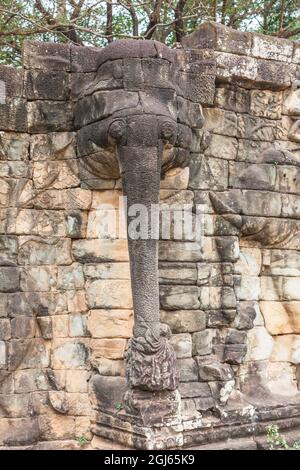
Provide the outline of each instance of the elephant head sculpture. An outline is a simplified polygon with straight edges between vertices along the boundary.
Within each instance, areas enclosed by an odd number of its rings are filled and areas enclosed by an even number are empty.
[[[203,53],[199,51],[172,50],[156,41],[127,40],[116,42],[99,51],[97,72],[91,75],[81,87],[81,92],[75,108],[75,123],[78,130],[78,153],[82,185],[89,188],[100,188],[99,183],[111,178],[118,179],[121,175],[123,188],[129,208],[136,204],[146,207],[149,220],[151,215],[151,226],[141,238],[132,237],[128,231],[128,241],[134,311],[134,330],[127,354],[127,379],[130,387],[151,391],[176,389],[178,381],[175,353],[168,340],[170,333],[168,326],[160,324],[158,273],[158,236],[159,214],[151,212],[151,205],[159,205],[160,179],[169,168],[188,165],[190,150],[199,151],[202,136],[200,130],[204,121],[200,103],[207,88],[207,81],[199,86],[199,70],[205,71]],[[214,68],[206,57],[206,69]],[[128,211],[127,222],[129,229],[131,218],[130,211]]]

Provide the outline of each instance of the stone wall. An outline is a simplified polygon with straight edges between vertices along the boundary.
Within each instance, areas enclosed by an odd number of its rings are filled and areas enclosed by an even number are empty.
[[[205,209],[202,241],[198,243],[183,234],[182,240],[160,240],[160,278],[161,320],[170,326],[179,369],[183,416],[196,418],[193,428],[184,430],[185,445],[265,432],[266,422],[274,420],[283,428],[300,427],[300,259],[299,255],[300,205],[300,93],[297,81],[300,77],[300,46],[290,41],[238,32],[212,24],[206,24],[184,40],[184,49],[202,49],[213,64],[209,74],[199,74],[202,84],[192,92],[197,93],[205,83],[209,90],[209,99],[203,99],[204,128],[195,135],[199,146],[190,141],[191,158],[188,167],[169,170],[161,183],[161,200],[164,204],[185,203],[202,204]],[[124,353],[132,332],[133,318],[127,243],[124,239],[103,238],[103,206],[118,216],[121,185],[119,177],[91,180],[78,158],[75,113],[83,93],[107,90],[118,100],[117,89],[139,76],[129,58],[127,65],[118,59],[97,67],[97,50],[58,44],[26,42],[24,48],[23,69],[0,66],[0,79],[6,83],[6,101],[0,107],[0,446],[76,447],[80,438],[92,439],[91,424],[94,420],[94,407],[100,399],[119,411],[125,386]],[[95,375],[103,384],[103,394],[96,398],[89,384]],[[101,445],[94,436],[93,446]]]

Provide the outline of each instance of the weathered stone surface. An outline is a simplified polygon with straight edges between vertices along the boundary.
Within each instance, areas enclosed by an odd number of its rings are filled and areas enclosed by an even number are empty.
[[[192,337],[193,341],[193,355],[198,355],[200,356],[209,354],[212,352],[213,342],[214,336],[215,338],[216,331],[212,329],[206,329],[206,330],[199,332],[193,333]]]
[[[185,168],[176,168],[168,170],[164,176],[164,177],[161,182],[161,189],[175,189],[179,190],[183,189],[187,189],[188,185],[189,177],[189,168],[187,167]]]
[[[47,43],[32,41],[26,41],[24,44],[23,56],[23,60],[25,68],[41,69],[46,70],[63,70],[70,71],[70,44],[52,43]]]
[[[57,268],[53,266],[48,267],[28,267],[22,270],[21,273],[20,286],[22,291],[26,292],[31,291],[33,292],[36,291],[40,292],[54,290],[56,286],[57,276]]]
[[[36,327],[35,320],[32,318],[25,316],[19,316],[17,317],[12,319],[11,322],[11,333],[13,338],[33,338],[36,332]]]
[[[69,74],[65,72],[61,71],[52,72],[48,71],[30,70],[25,73],[23,96],[30,100],[67,100],[69,93]]]
[[[180,276],[181,284],[195,284],[197,279],[197,271],[196,266],[193,264],[159,263],[159,278],[161,284],[178,284],[178,279]]]
[[[84,281],[83,270],[81,265],[74,262],[71,266],[63,267],[58,268],[58,272],[57,285],[58,289],[64,290],[68,290],[79,289],[84,287]]]
[[[57,239],[44,241],[44,239],[35,237],[28,237],[19,237],[19,251],[18,260],[20,265],[48,265],[59,264],[57,265],[71,264],[72,260],[70,255],[71,245],[71,241],[68,239]]]
[[[274,346],[271,357],[271,361],[278,362],[290,362],[293,364],[300,364],[300,339],[299,335],[289,334],[291,335],[276,336],[274,339]]]
[[[119,338],[115,338],[113,339],[92,339],[90,343],[92,354],[92,362],[95,358],[99,358],[114,359],[112,360],[119,359],[123,359],[125,354],[126,340]]]
[[[73,256],[77,261],[82,262],[86,262],[90,263],[102,261],[104,262],[111,261],[120,261],[118,262],[128,261],[128,255],[127,240],[107,240],[82,240],[74,241],[72,247]]]
[[[233,379],[233,372],[231,368],[228,364],[223,364],[216,360],[212,359],[207,359],[199,357],[196,359],[198,367],[200,380],[205,381],[213,381],[218,380],[225,381]]]
[[[243,163],[234,162],[229,164],[229,183],[230,187],[236,188],[247,189],[258,189],[273,190],[275,189],[276,175],[276,169],[275,165],[263,164],[255,164],[255,165]]]
[[[13,236],[4,236],[0,235],[0,266],[16,266],[17,262],[17,258],[18,244],[17,238]]]
[[[24,161],[28,161],[29,147],[29,136],[26,134],[7,132],[0,132],[0,161],[8,160],[17,161],[21,160]]]
[[[52,347],[51,364],[54,369],[80,369],[85,367],[88,356],[88,350],[84,342],[76,341],[57,340]]]
[[[160,300],[162,308],[168,310],[187,309],[199,309],[200,305],[198,298],[199,296],[198,288],[195,286],[161,286],[160,293]]]
[[[242,275],[239,280],[239,283],[236,283],[235,288],[237,299],[242,300],[248,301],[253,300],[258,300],[260,297],[261,290],[260,285],[260,280],[257,276]]]
[[[13,339],[9,342],[8,353],[8,362],[10,370],[14,370],[17,368],[22,369],[33,368],[37,368],[39,367],[44,368],[49,366],[49,352],[46,348],[44,342],[38,338],[33,339]]]
[[[258,61],[251,57],[247,56],[237,55],[225,52],[217,52],[215,55],[216,59],[217,69],[217,78],[222,82],[243,84],[244,83],[248,84],[254,82],[257,76]]]
[[[179,359],[177,360],[177,364],[180,376],[180,382],[194,382],[198,381],[198,370],[196,361],[192,358],[182,358],[184,359]]]
[[[33,166],[33,176],[34,184],[35,188],[40,189],[65,189],[79,186],[80,182],[78,175],[78,170],[76,162],[77,161],[67,160],[67,162],[60,161],[40,162],[35,162]]]
[[[188,383],[184,383],[180,384],[179,390],[182,397],[185,398],[194,398],[198,397],[203,398],[210,397],[211,393],[208,384],[201,383],[197,382],[190,382]]]
[[[287,40],[278,39],[278,38],[255,34],[253,37],[253,43],[252,52],[253,56],[259,58],[276,60],[285,62],[289,62],[291,58],[293,51],[293,46],[291,42]]]
[[[300,303],[296,301],[294,302],[283,302],[265,301],[261,301],[260,304],[261,311],[265,321],[266,328],[271,335],[275,335],[296,333],[300,333]]]
[[[253,115],[264,117],[271,119],[278,119],[281,117],[282,99],[282,92],[277,92],[258,90],[251,90],[250,95],[251,99],[250,110]]]
[[[40,133],[62,131],[71,131],[73,122],[73,111],[71,106],[68,102],[54,101],[36,101],[28,102],[28,131],[32,133]]]
[[[64,439],[68,439],[73,438],[75,431],[75,419],[71,416],[65,416],[60,414],[55,413],[39,416],[39,424],[41,435],[41,439],[46,440]]]
[[[3,292],[14,292],[19,290],[20,286],[20,273],[18,268],[10,267],[0,267],[0,291]]]
[[[46,134],[33,135],[31,138],[30,155],[31,160],[36,161],[63,160],[76,158],[75,143],[75,133],[69,132],[61,132],[57,133],[53,132],[50,132]]]
[[[247,301],[240,301],[237,305],[237,314],[235,319],[234,320],[234,327],[240,330],[248,329],[252,328],[259,309],[256,303],[255,302]]]
[[[1,369],[6,367],[7,363],[7,359],[6,344],[5,342],[1,340],[0,343],[0,365]]]
[[[171,329],[173,333],[183,333],[187,332],[191,333],[197,331],[205,329],[206,323],[206,314],[202,311],[197,311],[193,310],[191,311],[185,310],[180,311],[174,311],[170,312],[166,311],[161,311],[161,322],[167,324]]]
[[[25,132],[27,131],[27,110],[28,106],[25,100],[19,97],[10,99],[10,101],[4,104],[0,104],[0,130],[8,131]]]
[[[209,145],[205,150],[204,155],[209,157],[220,158],[228,160],[235,160],[237,155],[238,145],[238,140],[232,137],[223,136],[216,134],[211,134],[211,139]]]
[[[94,357],[93,360],[93,366],[96,367],[100,375],[107,376],[125,376],[125,362],[122,360],[115,360],[109,359],[102,357],[95,359]]]
[[[203,110],[204,118],[204,124],[203,128],[204,130],[231,137],[237,137],[237,133],[238,129],[237,125],[238,123],[236,114],[232,112],[221,109],[215,108],[206,108]]]
[[[226,160],[212,158],[208,158],[203,155],[197,154],[193,154],[189,165],[190,169],[190,174],[189,187],[192,189],[199,189],[222,190],[226,189],[228,185],[228,164]]]
[[[214,22],[207,22],[201,25],[195,32],[183,38],[183,46],[187,48],[191,47],[212,49],[220,51],[226,51],[237,54],[243,54],[247,55],[250,54],[251,48],[251,35],[245,32],[237,31]]]
[[[249,91],[239,87],[235,86],[228,85],[226,86],[222,86],[216,89],[215,104],[219,107],[226,109],[230,111],[239,112],[244,112],[248,113],[250,110],[250,96]]]
[[[279,276],[300,276],[300,255],[298,251],[288,250],[283,251],[274,249],[275,250],[263,250],[263,258],[262,269],[264,275]]]
[[[260,249],[256,248],[251,248],[241,247],[239,254],[239,260],[235,263],[234,267],[235,273],[245,275],[257,276],[261,273],[262,259],[262,254]]]
[[[132,336],[133,313],[131,310],[93,310],[89,313],[87,325],[91,335],[94,338],[113,338],[117,337],[124,338],[128,338]]]
[[[101,308],[106,309],[120,309],[124,308],[131,309],[132,307],[132,299],[131,286],[129,281],[125,280],[95,280],[87,284],[87,298],[90,308],[97,309]]]
[[[273,347],[273,340],[272,338],[264,327],[255,327],[248,332],[247,343],[248,341],[247,348],[247,355],[245,359],[249,361],[253,360],[256,361],[269,359],[272,353]]]
[[[20,445],[26,445],[31,444],[35,442],[39,439],[40,435],[38,420],[37,418],[27,417],[22,418],[18,418],[0,419],[1,432],[1,436],[0,440],[1,444],[9,446]]]
[[[192,342],[191,335],[187,333],[182,333],[180,334],[176,334],[172,336],[170,342],[173,347],[175,352],[178,359],[187,358],[188,358],[192,356]]]

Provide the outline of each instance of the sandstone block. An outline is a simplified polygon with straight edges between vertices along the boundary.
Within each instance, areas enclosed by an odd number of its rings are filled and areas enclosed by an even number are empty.
[[[5,342],[1,340],[0,343],[0,365],[1,369],[6,367],[7,363],[7,359],[6,344]]]
[[[11,320],[11,329],[12,337],[15,338],[31,338],[35,336],[36,332],[36,326],[34,318],[25,316],[23,315],[19,315],[21,316],[16,317]]]
[[[73,251],[73,255],[77,261],[86,263],[90,263],[102,261],[106,262],[111,261],[117,261],[119,262],[128,261],[129,257],[128,256],[127,240],[79,240],[73,242],[72,251]]]
[[[15,233],[19,235],[24,235],[51,236],[65,237],[67,233],[66,230],[64,213],[60,211],[53,211],[43,210],[45,211],[30,209],[21,209],[18,213],[16,217],[16,224]]]
[[[0,235],[0,266],[14,266],[17,264],[17,260],[18,242],[17,238],[13,236],[4,236]]]
[[[273,190],[275,189],[276,175],[276,169],[275,165],[265,164],[256,164],[254,165],[245,163],[237,162],[231,163],[230,161],[229,168],[229,183],[230,187],[236,188],[247,189],[258,189]]]
[[[39,417],[39,421],[40,433],[41,439],[46,440],[57,440],[70,439],[74,437],[75,433],[75,418],[68,416],[60,415],[62,414],[50,413],[52,414],[43,415]]]
[[[37,338],[33,339],[13,339],[9,342],[8,349],[8,353],[9,369],[12,370],[18,369],[37,368],[44,368],[49,366],[49,352],[44,343],[41,339]]]
[[[78,393],[86,393],[88,388],[87,379],[88,381],[88,372],[84,370],[78,370],[74,369],[76,370],[68,370],[66,373],[66,390],[67,392]]]
[[[200,380],[205,381],[213,381],[218,380],[225,381],[233,379],[233,372],[231,368],[228,364],[223,364],[216,360],[212,359],[200,358],[196,358],[198,367]]]
[[[180,382],[194,382],[198,381],[198,370],[196,362],[193,358],[184,358],[182,359],[177,359],[177,366],[179,371],[180,377]]]
[[[113,360],[102,357],[93,360],[93,364],[97,369],[100,375],[107,376],[125,376],[125,364],[123,360]]]
[[[93,280],[98,279],[115,279],[130,280],[130,274],[129,263],[120,263],[114,262],[116,263],[108,263],[88,264],[83,266],[85,278]]]
[[[20,274],[18,268],[12,267],[0,267],[0,292],[11,292],[18,291],[20,287]]]
[[[24,44],[23,59],[25,68],[41,69],[46,70],[63,70],[70,71],[70,44],[54,43],[47,43],[32,41],[26,41]]]
[[[208,157],[219,158],[229,160],[235,160],[237,155],[238,145],[237,139],[231,137],[223,136],[215,134],[212,134],[209,146],[205,149],[204,155]]]
[[[260,297],[261,290],[260,285],[260,279],[256,276],[242,275],[240,279],[240,284],[235,286],[235,292],[238,300],[243,300],[247,301],[252,300],[258,300]],[[263,296],[263,291],[262,294]]]
[[[274,346],[271,357],[271,361],[278,362],[290,362],[293,364],[300,364],[300,336],[291,334],[289,335],[276,336],[274,339]]]
[[[31,135],[30,157],[32,161],[39,161],[62,160],[76,159],[76,148],[75,133],[69,132],[50,132],[46,134]]]
[[[19,237],[19,246],[20,244],[18,260],[20,265],[51,265],[55,264],[59,265],[72,264],[71,253],[71,240],[67,239],[47,239],[47,242],[42,238],[39,239],[28,236],[26,237]]]
[[[187,189],[188,185],[189,177],[189,168],[187,167],[185,168],[176,168],[168,170],[163,178],[161,182],[161,189],[173,189],[182,190]]]
[[[25,74],[23,96],[30,100],[39,100],[37,99],[46,100],[67,100],[69,93],[69,74],[63,71],[53,71],[31,70],[24,73]]]
[[[239,87],[235,85],[234,86],[229,85],[225,86],[222,86],[216,89],[215,100],[216,106],[226,109],[230,111],[248,113],[250,112],[250,95],[249,91]]]
[[[112,360],[119,359],[123,359],[125,351],[126,345],[126,340],[119,338],[112,339],[92,339],[90,343],[92,354],[92,360],[99,358],[114,359]]]
[[[266,328],[271,335],[278,335],[296,333],[300,333],[300,302],[283,302],[265,301],[261,301],[260,304],[261,311],[265,321]]]
[[[87,282],[87,298],[90,308],[119,309],[119,308],[132,309],[132,300],[131,285],[129,281],[125,280],[95,280],[97,281]]]
[[[161,311],[161,322],[167,324],[171,329],[173,333],[182,333],[199,331],[205,329],[206,323],[206,316],[204,312],[199,310],[200,311],[191,310],[193,311],[183,310],[169,312],[167,311]]]
[[[228,185],[228,162],[222,159],[208,158],[203,155],[199,154],[193,154],[190,163],[190,176],[189,187],[192,189],[199,189],[222,190],[226,189]]]
[[[73,313],[84,312],[88,310],[86,299],[85,291],[82,291],[79,290],[75,291],[67,291],[67,309],[68,311]]]
[[[54,369],[67,369],[69,368],[74,369],[78,369],[85,368],[88,355],[88,349],[83,341],[68,341],[64,340],[60,340],[54,343],[52,347],[51,364]]]
[[[199,300],[199,294],[197,286],[160,286],[160,300],[162,308],[167,310],[190,309],[199,309],[200,305]]]
[[[31,267],[27,267],[21,271],[21,280],[20,282],[21,290],[25,292],[32,291],[36,291],[40,292],[54,290],[56,286],[57,276],[57,268],[53,266],[49,267]]]
[[[68,337],[69,330],[68,326],[69,320],[68,315],[56,315],[58,316],[53,316],[53,318],[51,318],[52,325],[52,329],[53,337],[55,338]]]
[[[78,174],[78,169],[76,160],[59,161],[37,161],[33,163],[33,179],[35,188],[40,189],[67,189],[79,186],[80,182]]]
[[[84,280],[83,269],[81,265],[77,263],[73,263],[72,265],[58,268],[57,285],[58,289],[67,290],[72,290],[79,289],[84,287]]]
[[[41,133],[63,131],[71,131],[73,128],[73,111],[71,106],[68,102],[54,101],[33,101],[28,103],[28,131],[31,133]]]
[[[176,334],[172,336],[170,341],[175,351],[177,359],[188,358],[192,356],[192,342],[191,335],[187,333],[182,333],[180,334]]]
[[[27,370],[19,370],[15,371],[14,376],[15,389],[16,393],[30,393],[34,392],[38,390],[44,391],[49,389],[49,385],[47,376],[45,372],[38,369],[29,369]]]
[[[192,337],[193,343],[193,355],[196,356],[200,356],[204,355],[211,354],[213,345],[213,341],[216,334],[216,331],[212,329],[206,329],[206,330],[194,333],[193,333]]]
[[[251,114],[258,116],[265,117],[271,119],[280,119],[281,115],[282,101],[282,92],[277,92],[261,90],[252,90],[250,93],[251,101],[250,108]]]
[[[287,40],[277,38],[268,36],[255,34],[253,35],[253,39],[252,56],[265,59],[270,59],[279,61],[290,62],[293,52],[293,46],[291,42]]]
[[[86,315],[83,315],[80,313],[76,314],[74,314],[70,316],[69,317],[69,333],[70,337],[80,337],[89,336],[89,334],[87,326],[87,320]]]
[[[239,260],[235,263],[234,267],[235,273],[252,276],[257,276],[260,274],[262,262],[262,257],[261,250],[257,248],[248,248],[244,247],[240,249],[240,253]]]
[[[215,108],[206,108],[203,110],[204,118],[204,124],[203,129],[207,131],[231,137],[237,137],[237,117],[235,113],[226,110]]]
[[[88,316],[88,321],[87,325],[92,337],[95,338],[113,338],[118,337],[123,338],[127,338],[131,337],[132,333],[133,317],[133,312],[130,310],[91,310]]]
[[[191,47],[213,49],[219,51],[227,51],[236,54],[243,54],[247,55],[250,54],[251,48],[251,35],[248,33],[235,30],[214,22],[206,22],[200,26],[197,30],[183,38],[183,46],[188,48]]]
[[[249,330],[247,340],[247,354],[245,360],[248,361],[256,361],[265,360],[269,359],[272,353],[273,349],[273,343],[274,345],[273,339],[264,327],[254,327],[253,329]]]

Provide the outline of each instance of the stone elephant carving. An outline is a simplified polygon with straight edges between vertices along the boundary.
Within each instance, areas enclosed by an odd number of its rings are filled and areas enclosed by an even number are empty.
[[[107,179],[118,179],[121,175],[124,194],[127,198],[128,208],[141,204],[146,207],[151,226],[143,237],[135,239],[128,234],[128,240],[134,313],[134,333],[127,352],[127,375],[129,386],[149,391],[176,390],[178,382],[175,353],[168,340],[170,333],[168,326],[160,324],[158,274],[158,236],[159,214],[151,212],[151,206],[159,204],[160,179],[168,169],[188,164],[190,151],[199,151],[202,137],[200,130],[203,124],[201,103],[212,99],[214,88],[214,63],[209,52],[172,50],[154,41],[118,41],[99,51],[97,72],[80,87],[79,98],[75,106],[75,124],[78,130],[78,155],[82,187],[97,188]],[[128,211],[127,224],[129,229],[131,217]]]

